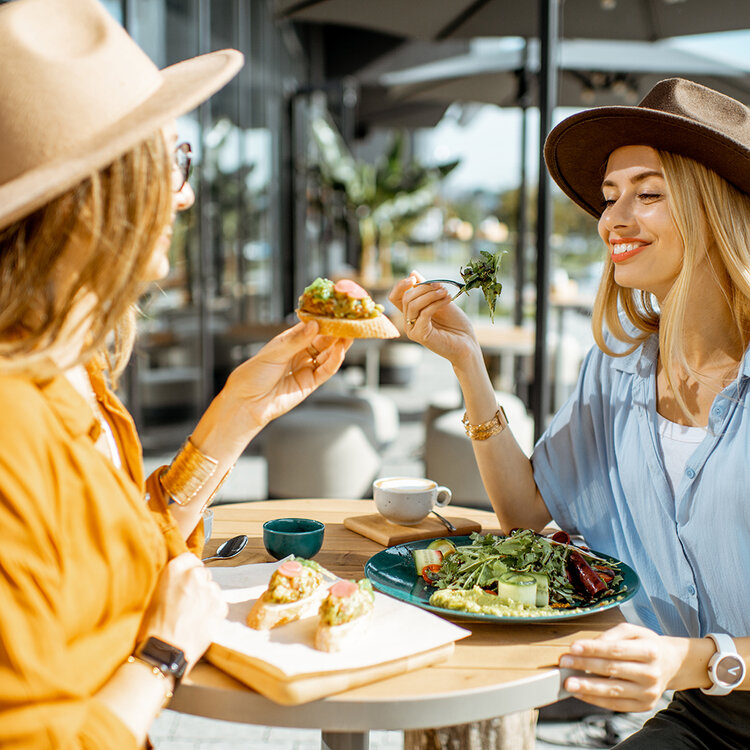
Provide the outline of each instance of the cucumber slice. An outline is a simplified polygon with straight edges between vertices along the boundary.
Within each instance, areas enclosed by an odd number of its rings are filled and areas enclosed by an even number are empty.
[[[534,607],[536,606],[537,590],[537,582],[534,576],[526,573],[508,572],[500,576],[497,581],[498,593],[498,597],[514,602]]]
[[[549,605],[549,579],[547,575],[540,573],[530,573],[536,580],[537,585],[536,594],[536,607],[545,607]]]
[[[427,564],[442,564],[443,554],[440,550],[426,548],[424,549],[415,549],[411,551],[414,559],[417,575],[421,577],[423,569]]]
[[[427,549],[438,550],[442,552],[444,556],[448,556],[447,555],[456,551],[456,547],[452,542],[444,538],[434,540],[428,545]]]

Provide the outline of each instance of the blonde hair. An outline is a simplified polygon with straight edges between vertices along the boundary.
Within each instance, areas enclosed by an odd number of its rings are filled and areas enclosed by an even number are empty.
[[[135,305],[143,290],[143,271],[172,217],[171,154],[160,130],[106,167],[32,214],[0,231],[0,372],[21,372],[43,377],[56,373],[50,355],[67,340],[67,336],[80,329],[80,302],[94,293],[95,307],[85,319],[86,332],[84,348],[76,362],[83,362],[98,354],[114,382],[127,364],[133,346],[135,331]]]
[[[645,291],[621,287],[614,281],[614,263],[607,257],[593,312],[592,326],[596,344],[610,356],[623,356],[631,352],[653,333],[658,332],[662,363],[666,378],[684,415],[692,422],[692,417],[677,385],[677,364],[689,376],[699,382],[706,379],[687,362],[682,334],[688,315],[688,300],[698,262],[705,250],[713,275],[724,294],[735,325],[743,351],[747,348],[750,317],[750,197],[733,186],[713,171],[692,159],[668,152],[659,151],[665,179],[670,210],[684,248],[682,268],[659,310],[653,295]],[[626,352],[616,353],[607,346],[604,337],[605,326],[618,339],[631,345]],[[621,314],[625,317],[636,331],[631,333],[624,329]]]

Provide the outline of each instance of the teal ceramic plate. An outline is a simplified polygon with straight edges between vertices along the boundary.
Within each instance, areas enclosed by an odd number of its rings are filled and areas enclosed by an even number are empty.
[[[524,623],[545,623],[576,618],[616,607],[634,596],[640,585],[637,575],[629,566],[609,556],[596,552],[594,553],[618,566],[624,578],[616,592],[592,605],[569,610],[521,617],[470,613],[429,605],[429,599],[435,588],[427,584],[416,573],[411,550],[427,547],[432,540],[427,539],[394,546],[377,553],[366,562],[365,573],[376,589],[388,595],[453,619],[462,619],[485,622]],[[450,538],[456,546],[471,544],[470,536]]]

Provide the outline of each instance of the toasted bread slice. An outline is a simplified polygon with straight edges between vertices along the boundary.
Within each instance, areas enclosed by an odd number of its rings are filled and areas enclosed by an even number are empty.
[[[264,592],[254,604],[247,617],[247,626],[257,630],[266,630],[316,614],[321,602],[328,591],[324,582],[311,594],[298,601],[286,603],[275,603],[269,600],[268,592]]]
[[[368,624],[373,612],[375,598],[371,583],[366,577],[357,582],[350,580],[340,580],[328,589],[327,595],[321,604],[319,612],[320,618],[314,640],[315,649],[328,652],[342,650],[361,636]]]
[[[366,630],[372,618],[372,610],[350,621],[339,625],[328,625],[319,623],[315,633],[314,644],[316,649],[327,652],[342,651],[350,643],[361,637]]]
[[[312,561],[300,559],[291,559],[283,562],[272,574],[267,588],[253,606],[248,614],[246,621],[249,627],[259,630],[267,630],[317,613],[321,602],[328,595],[327,579],[335,578],[328,571]]]
[[[329,317],[311,313],[299,309],[295,311],[301,321],[306,322],[313,320],[318,321],[320,334],[346,338],[373,339],[384,339],[397,338],[401,335],[395,325],[382,313],[375,317],[358,319]]]

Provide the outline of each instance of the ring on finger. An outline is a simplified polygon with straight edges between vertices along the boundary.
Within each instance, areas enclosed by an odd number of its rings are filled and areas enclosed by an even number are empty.
[[[411,328],[415,325],[416,321],[416,319],[407,319],[406,321],[406,325],[410,328]]]
[[[315,346],[311,345],[307,348],[307,352],[310,356],[314,362],[316,358],[320,352]]]

